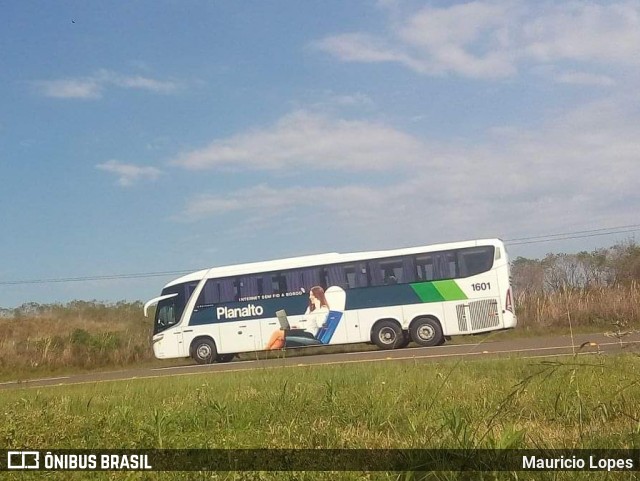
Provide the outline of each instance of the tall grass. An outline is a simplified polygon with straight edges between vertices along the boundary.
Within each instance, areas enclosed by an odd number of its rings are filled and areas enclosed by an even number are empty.
[[[609,287],[577,288],[568,288],[551,292],[531,294],[525,293],[516,295],[516,308],[518,316],[519,326],[528,329],[541,329],[567,326],[567,322],[570,315],[573,326],[586,327],[609,328],[613,325],[632,329],[640,327],[640,283],[633,281],[628,284],[620,284]]]

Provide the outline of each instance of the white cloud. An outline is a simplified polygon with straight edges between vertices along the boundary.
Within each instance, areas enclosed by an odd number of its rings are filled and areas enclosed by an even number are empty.
[[[524,62],[542,63],[579,62],[585,67],[608,65],[639,67],[640,63],[640,2],[636,0],[603,3],[569,2],[538,2],[534,4],[518,0],[472,1],[445,7],[425,7],[390,25],[388,31],[378,35],[360,32],[342,33],[319,40],[312,45],[344,61],[355,62],[396,62],[419,73],[433,75],[452,73],[473,78],[496,78],[514,76]]]
[[[586,85],[608,87],[616,85],[616,81],[612,77],[605,75],[594,74],[583,72],[564,72],[556,76],[556,81],[563,84],[582,85]]]
[[[310,182],[302,188],[297,180],[292,185],[279,188],[266,184],[224,193],[192,197],[180,216],[186,221],[201,221],[231,214],[247,235],[276,226],[292,231],[303,229],[311,237],[356,235],[397,243],[399,238],[409,245],[438,235],[440,240],[491,235],[523,235],[565,231],[586,226],[623,224],[635,217],[640,204],[636,181],[640,176],[640,136],[637,131],[640,114],[629,99],[599,101],[565,113],[538,130],[525,130],[507,126],[501,129],[494,129],[484,142],[461,147],[452,143],[430,150],[430,157],[416,158],[409,168],[386,180],[340,176],[340,186],[331,186]],[[391,165],[398,158],[387,150],[382,165]],[[320,219],[317,229],[312,219]]]
[[[512,54],[507,47],[509,19],[512,15],[506,5],[484,2],[472,2],[441,9],[426,7],[413,16],[396,32],[400,40],[413,52],[413,56],[418,60],[424,71],[444,72],[449,70],[472,77],[500,77],[514,74]]]
[[[145,90],[156,93],[170,93],[178,89],[178,84],[171,81],[162,81],[147,77],[138,76],[130,76],[118,74],[107,70],[101,70],[96,74],[95,78],[104,85],[112,85],[127,89],[136,89]]]
[[[334,103],[339,106],[350,107],[358,106],[367,108],[372,107],[375,105],[374,101],[369,96],[361,92],[357,92],[353,94],[338,95],[334,95],[330,97],[330,101]]]
[[[158,179],[163,173],[162,171],[154,167],[147,166],[143,167],[131,164],[122,163],[116,160],[110,160],[104,163],[96,165],[96,168],[116,175],[118,176],[118,184],[124,187],[128,187],[143,179],[152,181]]]
[[[95,99],[102,97],[105,90],[110,87],[144,90],[156,93],[170,93],[178,89],[178,84],[170,81],[162,81],[146,77],[122,75],[108,70],[99,70],[93,75],[86,77],[49,80],[41,80],[32,82],[36,89],[44,96],[56,98]]]
[[[102,91],[102,87],[99,82],[91,79],[67,79],[65,80],[39,81],[34,84],[44,96],[58,98],[94,99],[101,97]]]
[[[316,48],[330,52],[342,60],[346,61],[369,62],[398,62],[403,63],[416,70],[421,70],[424,68],[421,63],[413,59],[408,55],[388,44],[383,40],[370,35],[358,33],[348,33],[327,37],[313,44]]]
[[[524,22],[522,28],[525,53],[540,61],[570,60],[608,64],[638,65],[640,61],[640,1],[628,1],[626,2],[607,2],[602,4],[582,2],[571,2],[554,4],[538,13],[534,19]]]
[[[365,121],[337,119],[304,111],[296,111],[280,119],[274,126],[215,141],[205,148],[185,153],[177,157],[172,163],[189,169],[229,168],[263,170],[310,167],[316,170],[344,170],[348,171],[383,170],[415,162],[426,155],[426,147],[411,136],[381,123]]]

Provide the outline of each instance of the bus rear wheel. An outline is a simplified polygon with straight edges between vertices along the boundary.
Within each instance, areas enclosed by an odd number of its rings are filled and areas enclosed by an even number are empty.
[[[211,339],[205,338],[201,338],[195,340],[192,345],[191,351],[192,353],[192,358],[199,364],[209,364],[213,362],[217,357],[217,353],[216,348],[214,343]]]
[[[400,346],[404,340],[403,331],[396,322],[383,320],[378,322],[374,327],[372,334],[372,341],[381,349],[387,350],[396,348]]]
[[[410,335],[412,340],[417,344],[421,346],[428,347],[440,345],[444,343],[444,338],[440,324],[436,319],[430,318],[419,318],[412,322],[410,329]]]

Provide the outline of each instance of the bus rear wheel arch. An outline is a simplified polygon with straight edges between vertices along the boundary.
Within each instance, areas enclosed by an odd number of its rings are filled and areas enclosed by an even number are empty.
[[[415,319],[411,324],[409,331],[411,339],[420,346],[429,347],[443,344],[445,340],[439,320],[434,317],[423,317]]]
[[[404,340],[403,330],[397,321],[390,319],[382,319],[375,323],[371,332],[371,341],[380,348],[386,350],[398,348],[403,344]]]
[[[214,341],[208,337],[200,337],[193,340],[190,347],[190,356],[199,364],[209,364],[214,362],[218,356]]]

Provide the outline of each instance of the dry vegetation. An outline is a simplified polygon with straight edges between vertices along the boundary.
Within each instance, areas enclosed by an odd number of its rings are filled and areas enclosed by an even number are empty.
[[[10,317],[5,314],[5,318],[0,320],[0,377],[11,378],[20,373],[49,373],[70,368],[87,369],[124,366],[146,360],[151,360],[153,356],[150,344],[151,322],[143,317],[141,303],[124,303],[108,304],[97,302],[74,301],[65,305],[41,305],[30,303],[13,310]]]
[[[640,248],[632,241],[608,248],[574,254],[549,254],[542,260],[517,258],[511,266],[520,328],[538,330],[569,325],[583,327],[620,330],[637,329],[640,325]]]

